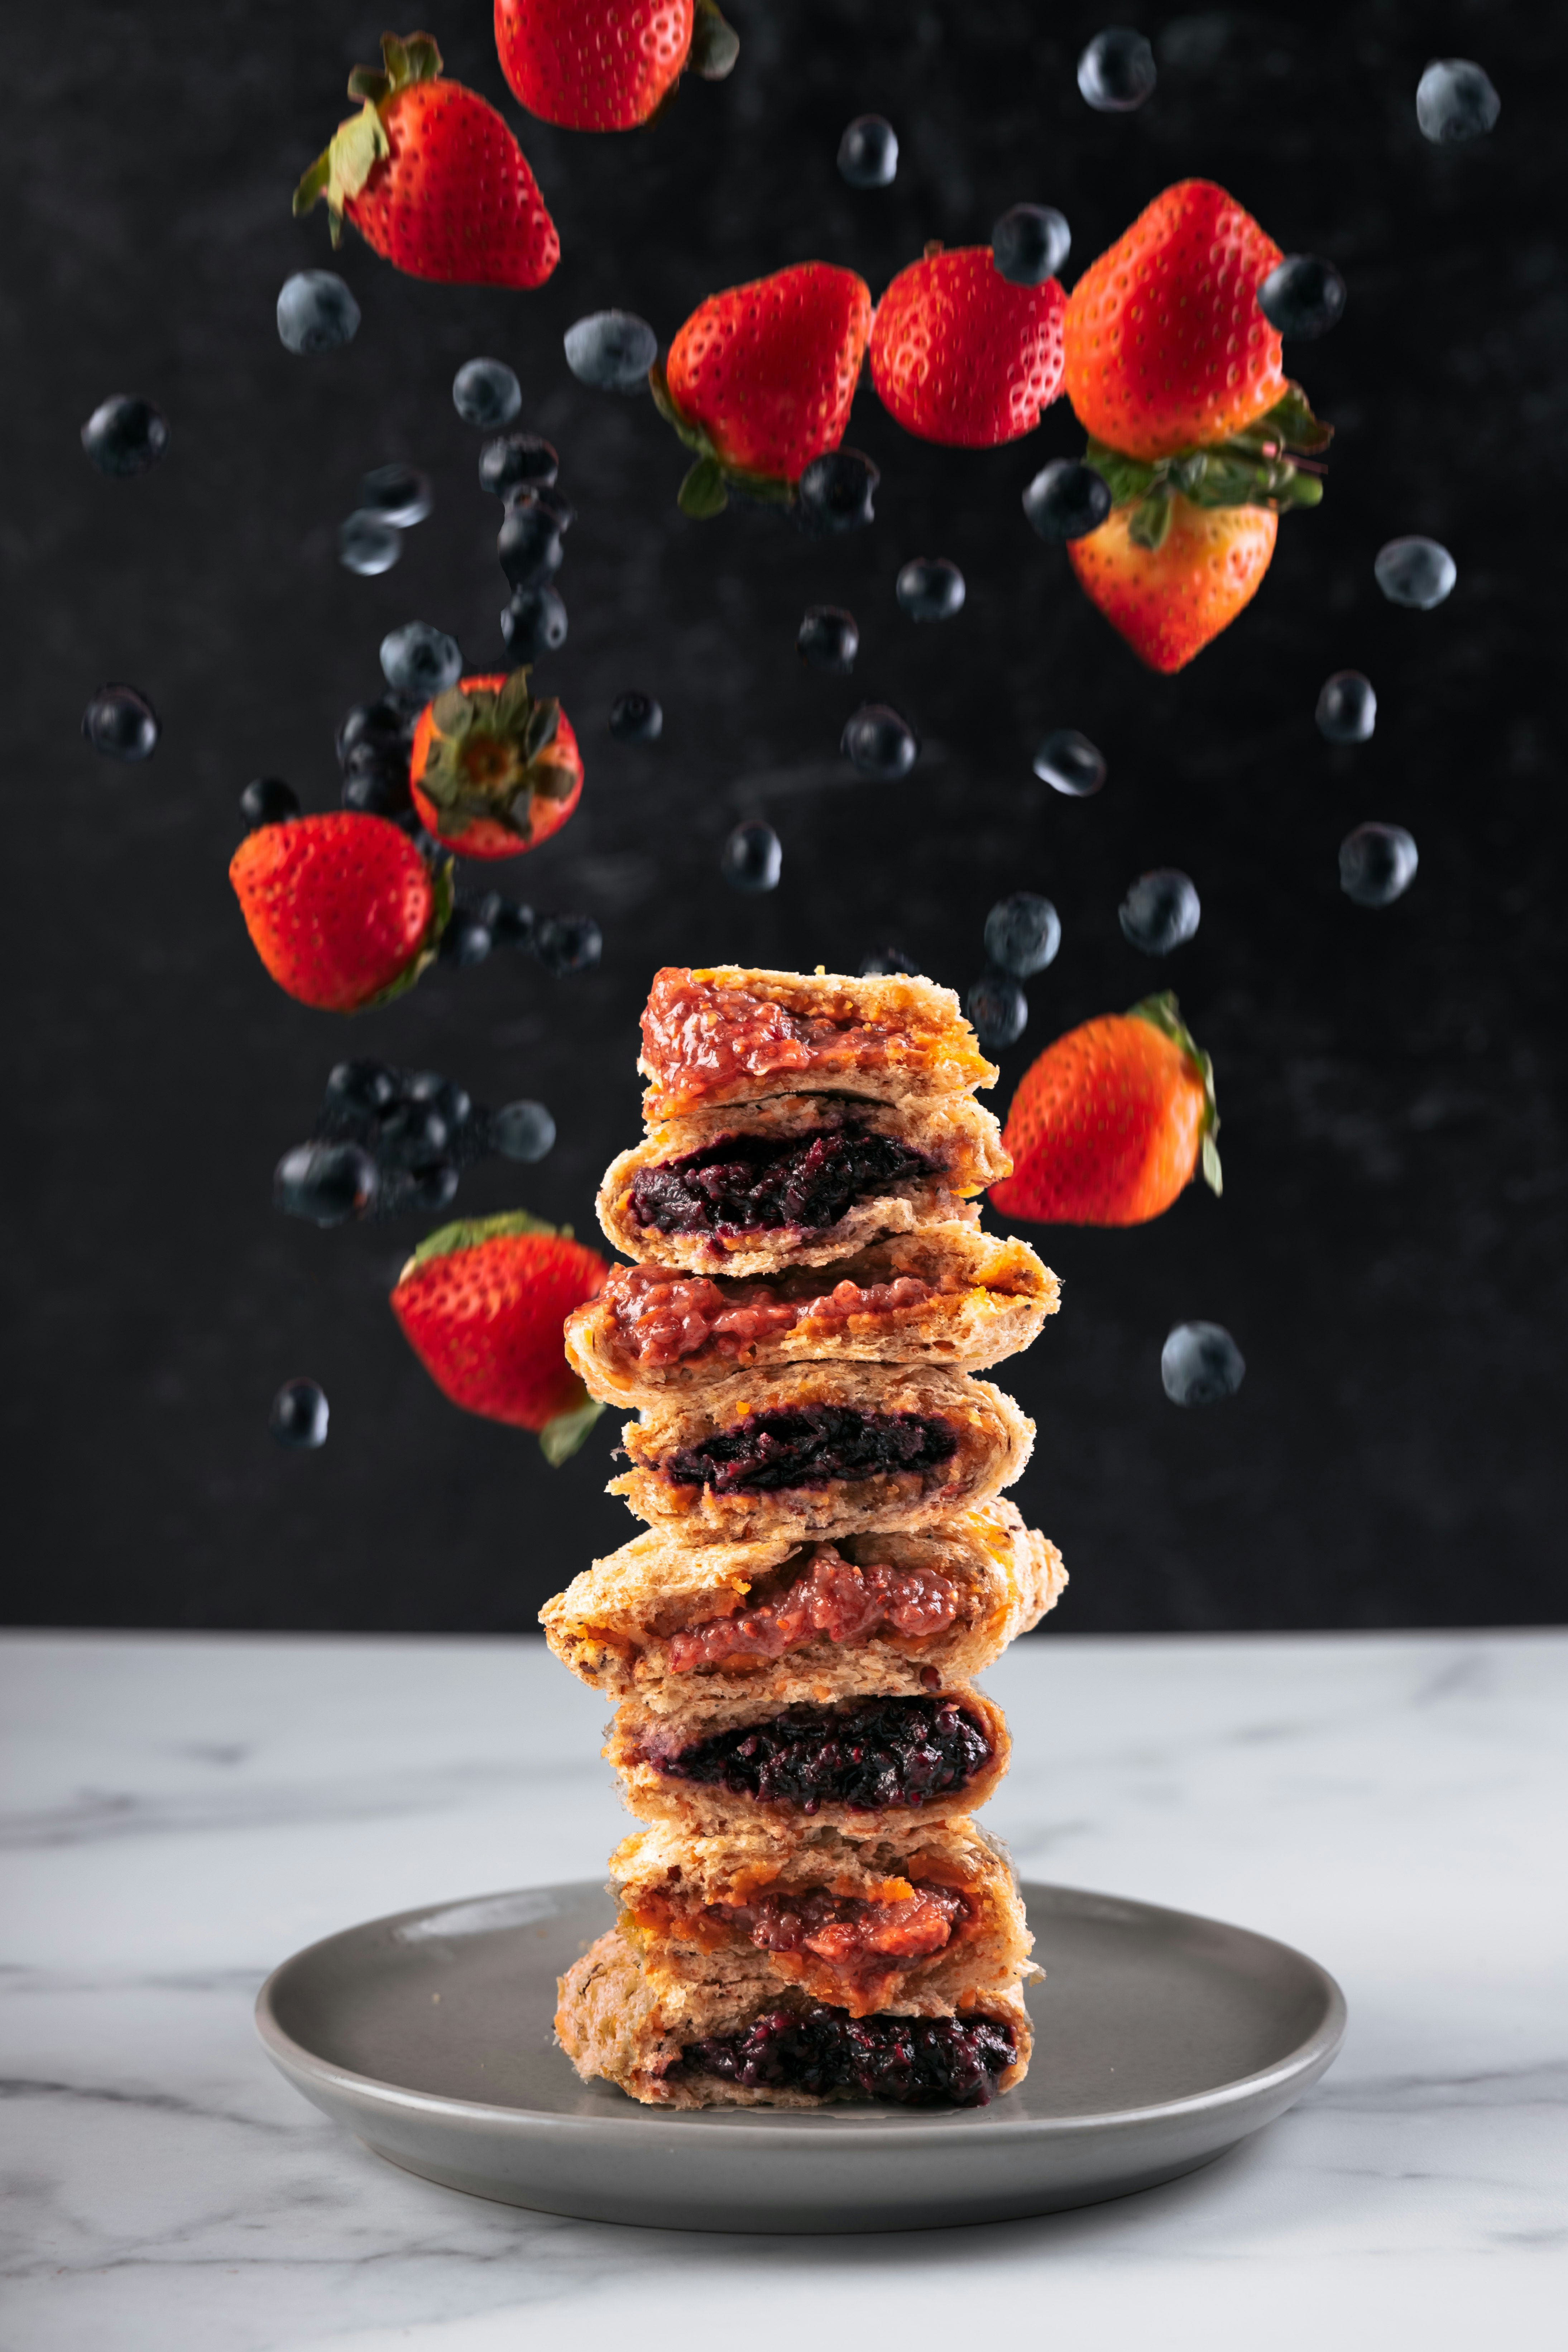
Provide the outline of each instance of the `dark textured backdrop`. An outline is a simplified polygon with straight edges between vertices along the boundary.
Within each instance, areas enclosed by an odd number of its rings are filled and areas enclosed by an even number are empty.
[[[398,277],[349,236],[339,263],[365,314],[352,350],[304,362],[279,346],[272,306],[289,271],[330,263],[325,220],[290,221],[290,185],[342,114],[348,68],[374,55],[382,16],[342,0],[90,6],[66,0],[7,34],[5,499],[12,1022],[7,1045],[11,1613],[26,1621],[237,1626],[509,1627],[632,1523],[603,1496],[609,1424],[559,1474],[529,1439],[458,1414],[428,1383],[395,1329],[384,1294],[420,1223],[319,1233],[270,1209],[273,1160],[309,1129],[328,1066],[350,1050],[444,1069],[489,1102],[527,1092],[554,1108],[561,1142],[537,1171],[489,1163],[464,1182],[463,1211],[525,1203],[590,1232],[596,1171],[637,1131],[636,1013],[658,962],[721,959],[848,968],[886,937],[957,986],[975,976],[987,906],[1019,885],[1053,897],[1065,930],[999,1094],[1062,1028],[1171,982],[1217,1066],[1227,1184],[1138,1232],[1037,1234],[1065,1281],[1065,1312],[1008,1378],[1041,1430],[1020,1501],[1061,1543],[1073,1574],[1063,1628],[1255,1627],[1552,1620],[1563,1614],[1563,875],[1560,555],[1568,317],[1561,234],[1560,9],[1382,4],[1152,21],[1162,80],[1134,117],[1091,114],[1072,73],[1095,13],[1040,5],[732,0],[743,56],[727,87],[690,87],[655,130],[603,140],[550,131],[510,105],[479,0],[427,14],[452,72],[504,108],[554,210],[564,259],[541,293],[437,289]],[[1217,176],[1291,249],[1335,256],[1351,289],[1343,324],[1290,359],[1338,434],[1325,506],[1289,520],[1256,606],[1178,679],[1144,673],[1023,522],[1018,493],[1043,460],[1077,446],[1065,402],[1025,444],[973,456],[904,438],[863,389],[849,434],[884,469],[875,530],[824,548],[755,509],[691,525],[673,504],[685,459],[647,402],[587,393],[565,371],[561,333],[583,311],[620,303],[670,333],[704,293],[808,256],[854,265],[879,291],[929,236],[972,243],[1020,198],[1058,204],[1075,232],[1068,282],[1169,180]],[[563,577],[571,639],[547,672],[586,741],[588,785],[569,829],[510,876],[539,906],[592,910],[607,942],[602,970],[568,982],[502,955],[350,1025],[294,1005],[264,979],[225,880],[247,776],[281,772],[317,807],[335,800],[334,719],[376,686],[381,634],[415,614],[450,629],[481,667],[500,651],[496,521],[449,380],[478,352],[509,359],[580,510]],[[340,569],[333,538],[364,467],[400,457],[430,470],[437,510],[379,581]],[[1417,135],[1413,91],[1427,56],[1479,56],[1503,95],[1494,136],[1439,152]],[[173,419],[172,454],[139,481],[100,479],[77,445],[79,422],[113,389],[152,395]],[[1235,1402],[1181,1413],[1162,1395],[1158,1349],[1173,1320],[1227,1323],[1249,1362]],[[1122,942],[1116,904],[1138,871],[1166,862],[1194,876],[1205,911],[1196,942],[1156,966]],[[1407,899],[1367,915],[1338,893],[1336,844],[1367,817],[1408,824],[1422,859]],[[77,733],[84,698],[105,677],[139,683],[163,716],[163,746],[140,770],[96,759]],[[918,720],[927,748],[907,783],[861,782],[836,756],[847,710],[886,697]],[[1454,550],[1458,589],[1431,615],[1390,609],[1373,584],[1377,546],[1415,530]],[[1082,728],[1110,761],[1100,798],[1066,802],[1032,780],[1029,751],[1052,726]],[[970,596],[955,624],[916,630],[893,602],[897,566],[920,551],[958,560]],[[852,194],[833,166],[841,125],[868,108],[892,118],[903,145],[894,189]],[[760,811],[784,839],[783,887],[760,903],[733,897],[716,868],[724,834]],[[1334,752],[1311,720],[1322,677],[1363,667],[1381,698],[1375,740]],[[271,1392],[296,1372],[321,1380],[333,1411],[323,1453],[284,1455],[267,1433]],[[794,633],[812,601],[851,605],[864,638],[853,680],[804,672]],[[628,684],[657,691],[668,718],[655,750],[612,745],[604,713]]]

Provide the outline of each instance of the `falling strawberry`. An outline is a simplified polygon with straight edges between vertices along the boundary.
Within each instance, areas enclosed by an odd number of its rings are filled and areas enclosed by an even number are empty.
[[[560,256],[559,237],[526,161],[502,118],[476,93],[442,77],[440,50],[430,36],[417,32],[404,38],[383,35],[384,71],[360,67],[349,77],[349,94],[364,101],[360,114],[346,121],[295,190],[294,212],[302,215],[325,195],[335,246],[345,216],[375,251],[410,276],[448,283],[536,288],[551,275]]]
[[[1014,1160],[1014,1173],[990,1188],[991,1202],[1001,1214],[1028,1222],[1123,1225],[1148,1222],[1168,1208],[1199,1169],[1216,1195],[1222,1188],[1212,1062],[1199,1052],[1180,1018],[1176,997],[1167,992],[1140,1003],[1128,1013],[1091,1019],[1058,1040],[1025,1072],[1008,1113],[1002,1140]]]
[[[606,131],[630,129],[651,119],[670,99],[683,73],[689,70],[707,79],[723,79],[738,57],[739,40],[710,0],[495,0],[495,33],[500,67],[514,95],[535,116],[563,128]]]
[[[1279,519],[1270,509],[1248,504],[1204,509],[1177,494],[1165,500],[1164,530],[1157,547],[1151,548],[1132,536],[1136,508],[1115,509],[1102,526],[1067,548],[1072,568],[1091,601],[1150,667],[1165,675],[1181,669],[1235,618],[1256,593],[1273,558]]]
[[[878,306],[868,348],[873,383],[886,408],[907,431],[929,441],[966,447],[991,447],[1028,434],[1062,387],[1065,296],[1054,278],[1036,286],[1015,285],[997,273],[989,247],[946,250],[934,247],[894,278]]]
[[[291,997],[319,1009],[350,1013],[389,1001],[413,985],[433,957],[451,910],[450,866],[446,862],[433,874],[402,831],[383,817],[342,810],[261,825],[236,851],[228,870],[253,943],[271,976]]]
[[[609,1271],[605,1259],[573,1239],[570,1228],[555,1229],[521,1211],[446,1226],[428,1237],[409,1260],[391,1295],[391,1305],[406,1339],[442,1393],[466,1412],[539,1433],[547,1460],[557,1465],[578,1448],[600,1411],[565,1360],[563,1328],[566,1315],[598,1294]]]
[[[512,672],[468,677],[427,705],[416,722],[411,748],[410,780],[416,809],[427,829],[459,855],[487,860],[526,853],[561,829],[578,803],[584,774],[576,737],[557,698],[531,697],[527,667]]]
[[[662,369],[657,361],[648,378],[658,408],[698,457],[681,486],[679,503],[689,515],[703,517],[721,510],[731,487],[765,502],[790,503],[801,475],[815,457],[837,448],[844,434],[871,323],[871,299],[867,283],[850,270],[809,261],[708,298],[678,331]]]

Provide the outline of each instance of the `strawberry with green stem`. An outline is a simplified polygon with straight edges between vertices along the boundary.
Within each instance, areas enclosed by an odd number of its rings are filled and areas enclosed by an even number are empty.
[[[495,0],[494,19],[499,60],[513,96],[534,116],[561,127],[595,131],[623,131],[650,121],[670,103],[686,71],[712,81],[724,79],[733,68],[741,45],[713,0]]]
[[[577,806],[584,771],[576,736],[557,698],[532,698],[528,667],[510,673],[468,676],[427,705],[416,722],[411,747],[410,782],[415,806],[426,829],[461,856],[485,859],[505,858],[529,851],[560,830]]]
[[[352,1013],[390,1002],[412,987],[433,959],[452,909],[451,862],[443,860],[433,872],[399,827],[379,816],[345,809],[259,826],[245,838],[228,867],[252,942],[273,980],[296,1000],[318,1009]]]

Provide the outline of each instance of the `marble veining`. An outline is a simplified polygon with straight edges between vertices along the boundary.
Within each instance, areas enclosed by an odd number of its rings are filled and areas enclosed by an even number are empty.
[[[622,2230],[532,2215],[451,2195],[384,2166],[300,2101],[264,2061],[249,2017],[260,1978],[290,1949],[360,1917],[593,1872],[624,1821],[595,1754],[602,1708],[528,1641],[16,1637],[0,1646],[7,1764],[0,1823],[0,2026],[5,2116],[0,2347],[16,2352],[493,2352],[521,2345],[687,2347],[743,2313],[748,2346],[889,2340],[894,2318],[1009,2341],[1192,2352],[1556,2345],[1568,2303],[1568,1635],[1033,1639],[986,1678],[1014,1724],[1015,1765],[989,1815],[1026,1873],[1233,1918],[1311,1950],[1346,1986],[1352,2029],[1339,2064],[1295,2112],[1207,2171],[1138,2199],[1031,2222],[907,2236],[801,2241]]]

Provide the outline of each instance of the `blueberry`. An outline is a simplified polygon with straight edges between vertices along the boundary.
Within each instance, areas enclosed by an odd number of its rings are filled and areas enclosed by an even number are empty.
[[[405,1097],[411,1105],[431,1106],[444,1122],[449,1134],[454,1134],[471,1120],[474,1109],[472,1098],[461,1086],[435,1071],[421,1071],[409,1076],[404,1087]]]
[[[138,397],[121,394],[109,397],[94,412],[81,429],[80,439],[85,452],[100,471],[109,477],[127,478],[147,470],[163,457],[171,435],[167,418],[153,404]]]
[[[1451,58],[1429,61],[1419,80],[1416,96],[1417,122],[1424,136],[1433,143],[1449,143],[1480,136],[1493,129],[1500,113],[1500,99],[1486,72],[1473,61]]]
[[[362,509],[351,514],[338,529],[338,550],[340,564],[363,576],[377,576],[390,570],[401,559],[402,542],[399,530],[379,514]]]
[[[861,976],[916,975],[920,968],[899,948],[889,944],[873,950],[862,960],[859,969]]]
[[[1100,750],[1077,730],[1059,730],[1047,736],[1037,748],[1033,760],[1034,772],[1058,792],[1073,797],[1088,797],[1100,791],[1107,779],[1107,764]]]
[[[476,911],[455,906],[440,938],[437,953],[440,959],[461,967],[475,965],[486,959],[491,950],[493,935]]]
[[[323,1445],[327,1439],[330,1410],[326,1396],[318,1383],[303,1379],[288,1381],[275,1395],[269,1412],[269,1427],[277,1444],[289,1450],[314,1450]]]
[[[489,931],[493,945],[531,950],[535,927],[535,918],[532,908],[507,898],[500,892],[491,892],[481,900],[479,909],[480,919]]]
[[[413,805],[406,761],[395,765],[368,760],[362,765],[352,765],[345,773],[341,792],[341,803],[345,808],[390,819],[405,815]]]
[[[1200,1321],[1176,1325],[1169,1333],[1162,1349],[1161,1374],[1165,1393],[1175,1403],[1187,1408],[1208,1405],[1233,1395],[1241,1386],[1246,1371],[1244,1358],[1229,1332],[1217,1324]]]
[[[1380,551],[1374,562],[1374,576],[1384,597],[1396,604],[1424,611],[1433,609],[1446,599],[1457,583],[1457,566],[1448,551],[1436,541],[1421,536],[1407,536],[1387,542]]]
[[[894,709],[883,704],[863,705],[847,721],[841,739],[841,751],[859,772],[869,776],[890,780],[905,776],[916,762],[919,747],[915,732]]]
[[[1061,925],[1054,904],[1040,895],[1020,891],[997,903],[990,911],[984,928],[984,946],[991,961],[1002,971],[1022,979],[1046,969],[1056,958],[1060,945]]]
[[[994,266],[1000,276],[1010,283],[1031,287],[1042,284],[1056,275],[1068,259],[1071,242],[1070,228],[1063,214],[1052,207],[1021,203],[1013,207],[994,224],[991,245]]]
[[[409,751],[401,735],[391,738],[366,734],[361,736],[347,751],[340,764],[345,778],[374,774],[405,781],[409,771]]]
[[[1084,537],[1100,528],[1110,512],[1113,498],[1109,485],[1093,467],[1064,458],[1051,461],[1036,475],[1023,493],[1023,511],[1035,530],[1050,544],[1063,544]]]
[[[370,1154],[355,1143],[314,1141],[293,1147],[278,1162],[273,1176],[273,1204],[282,1213],[330,1227],[365,1213],[375,1200],[379,1181],[376,1163]]]
[[[280,340],[290,352],[302,356],[314,356],[346,346],[354,337],[361,322],[361,310],[346,284],[332,272],[309,269],[291,276],[282,287],[277,300],[277,326]]]
[[[81,721],[81,733],[98,753],[129,762],[140,762],[151,758],[160,740],[161,723],[148,698],[128,685],[110,683],[99,688],[86,706]]]
[[[1288,256],[1260,282],[1257,296],[1258,306],[1271,325],[1284,337],[1309,341],[1321,335],[1337,322],[1344,309],[1347,291],[1343,278],[1332,264],[1315,256]]]
[[[451,1160],[443,1157],[432,1160],[410,1170],[405,1180],[405,1197],[408,1207],[427,1213],[437,1211],[449,1204],[458,1190],[459,1171]]]
[[[751,821],[736,826],[726,841],[720,863],[723,878],[736,890],[748,894],[759,894],[770,891],[778,886],[782,868],[782,847],[774,829],[762,821]]]
[[[852,614],[844,609],[831,606],[813,606],[805,612],[797,633],[797,649],[802,658],[816,667],[837,674],[847,674],[852,670],[859,645],[859,631]]]
[[[392,698],[383,698],[374,702],[355,705],[344,715],[335,732],[335,746],[340,766],[345,766],[351,753],[362,742],[374,743],[380,751],[392,751],[401,749],[406,757],[404,716]]]
[[[395,462],[374,469],[363,478],[361,492],[361,510],[376,515],[397,530],[411,529],[428,516],[432,509],[432,490],[428,477],[415,467]]]
[[[837,152],[837,169],[847,184],[859,189],[874,189],[890,185],[896,175],[900,145],[895,131],[885,119],[876,115],[863,115],[852,121],[843,133]]]
[[[461,419],[473,425],[486,429],[504,425],[519,413],[521,405],[521,387],[514,373],[502,361],[482,356],[466,362],[458,372],[452,384],[452,400]]]
[[[1081,95],[1096,111],[1131,111],[1145,102],[1155,88],[1157,77],[1152,49],[1147,39],[1134,29],[1116,26],[1102,30],[1090,40],[1079,58],[1076,73]]]
[[[1419,856],[1413,837],[1405,828],[1370,822],[1356,828],[1340,844],[1339,861],[1342,890],[1357,905],[1373,908],[1386,907],[1403,895],[1415,876]]]
[[[808,536],[820,537],[849,532],[868,525],[874,519],[872,499],[880,478],[878,467],[860,452],[843,448],[816,457],[805,467],[797,486],[796,520]]]
[[[479,471],[482,489],[504,499],[519,489],[549,488],[558,479],[559,458],[552,446],[537,436],[517,433],[499,436],[486,443],[480,454]]]
[[[265,825],[289,821],[300,814],[300,802],[292,788],[283,780],[268,777],[253,779],[240,793],[241,813],[249,827],[256,829]]]
[[[447,1151],[452,1127],[438,1102],[426,1098],[413,1099],[411,1081],[401,1089],[400,1099],[381,1117],[380,1152],[386,1165],[408,1169],[426,1163]],[[437,1088],[444,1083],[437,1076]]]
[[[403,1084],[400,1073],[390,1066],[369,1058],[355,1058],[335,1065],[329,1074],[324,1095],[324,1108],[329,1112],[362,1118],[379,1118],[402,1098]]]
[[[458,683],[462,672],[462,656],[457,642],[427,623],[414,621],[390,633],[381,642],[380,657],[384,674],[395,691],[421,696],[427,701]]]
[[[544,1158],[555,1144],[557,1130],[554,1119],[543,1104],[522,1098],[501,1107],[491,1116],[489,1129],[494,1150],[516,1162],[533,1163]]]
[[[1321,690],[1315,711],[1317,728],[1329,741],[1339,744],[1359,743],[1370,740],[1374,730],[1376,716],[1376,696],[1370,681],[1361,673],[1346,669],[1331,675]]]
[[[1189,877],[1176,869],[1156,869],[1142,876],[1131,887],[1118,912],[1121,927],[1129,942],[1144,954],[1162,957],[1194,938],[1200,925],[1201,909],[1198,893]]]
[[[498,556],[504,573],[514,591],[542,587],[559,568],[564,554],[558,518],[531,491],[508,507],[497,541]]]
[[[661,707],[655,698],[642,691],[633,689],[618,694],[611,707],[608,719],[608,730],[615,740],[625,742],[649,743],[658,740],[662,730],[663,715]]]
[[[535,925],[533,945],[538,960],[553,977],[564,976],[597,965],[602,956],[602,934],[598,924],[591,918],[569,914],[540,917]]]
[[[609,310],[583,317],[566,331],[563,340],[567,365],[578,380],[593,387],[630,394],[646,389],[649,371],[658,356],[658,339],[652,327],[643,319],[624,310]]]
[[[1027,1021],[1027,1002],[1023,989],[1016,979],[1005,972],[986,973],[969,989],[964,1008],[983,1050],[996,1053],[1013,1045],[1023,1034]]]
[[[557,650],[566,640],[569,626],[567,610],[561,596],[552,584],[516,590],[500,616],[502,637],[514,660],[520,664],[531,663],[546,652]]]
[[[917,622],[936,622],[953,617],[963,606],[966,593],[963,576],[958,566],[946,559],[913,559],[901,568],[896,581],[896,596],[902,611]]]

